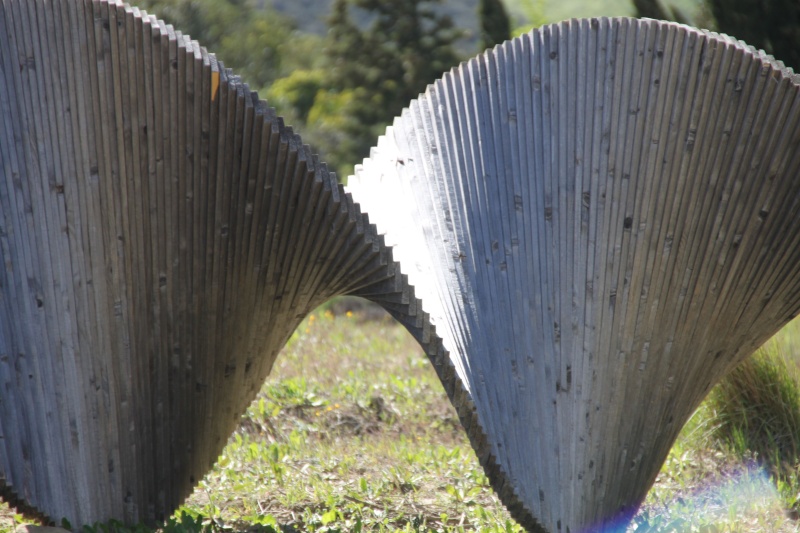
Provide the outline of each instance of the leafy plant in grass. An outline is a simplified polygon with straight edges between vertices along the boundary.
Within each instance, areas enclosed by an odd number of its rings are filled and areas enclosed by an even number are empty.
[[[715,435],[736,454],[744,456],[752,452],[769,472],[786,501],[787,505],[797,508],[798,468],[800,461],[800,374],[796,363],[777,343],[772,342],[735,368],[711,393],[708,400],[715,416]]]

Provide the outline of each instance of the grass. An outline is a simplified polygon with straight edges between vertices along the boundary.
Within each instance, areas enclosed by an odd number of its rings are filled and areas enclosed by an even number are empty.
[[[508,533],[521,531],[493,493],[441,385],[426,357],[410,335],[382,312],[358,302],[344,300],[310,315],[292,336],[268,380],[250,407],[218,462],[168,526],[220,530],[251,531],[254,527],[269,531],[460,531],[476,529]],[[0,533],[7,533],[22,517],[8,514],[0,522]]]
[[[800,373],[797,360],[787,346],[778,339],[772,339],[753,356],[737,367],[713,392],[708,400],[709,409],[713,409],[714,433],[719,441],[725,443],[733,454],[739,456],[752,453],[775,483],[792,514],[798,517],[798,476],[800,461]],[[782,337],[789,338],[788,330]],[[792,324],[790,331],[798,326]]]
[[[754,453],[748,450],[740,454],[733,451],[727,443],[719,439],[715,430],[716,419],[709,402],[705,402],[685,427],[672,449],[641,509],[629,531],[642,532],[706,532],[754,533],[766,531],[784,533],[800,531],[796,522],[788,517],[787,501],[776,488],[775,484]]]
[[[386,317],[363,320],[365,311],[327,309],[310,315],[289,341],[272,374],[248,412],[221,459],[187,503],[186,509],[241,530],[253,523],[306,531],[389,531],[455,531],[474,526],[490,531],[519,531],[492,492],[432,368],[412,338]]]
[[[317,532],[406,531],[460,532],[473,530],[508,533],[521,532],[494,495],[430,364],[409,334],[383,314],[356,301],[343,300],[313,313],[299,326],[215,467],[165,527],[164,532],[260,532],[313,531]],[[800,489],[796,476],[786,475],[775,484],[759,459],[770,454],[747,446],[732,446],[720,431],[719,406],[709,400],[698,410],[671,451],[655,485],[629,532],[683,531],[712,532],[800,531],[786,513]],[[0,533],[9,533],[24,519],[7,508],[0,509]],[[792,352],[800,338],[800,327],[787,329],[775,343]],[[96,533],[131,530],[105,523],[92,529]]]
[[[724,380],[714,388],[684,429],[673,447],[637,520],[643,531],[714,531],[749,532],[763,531],[800,532],[798,509],[800,492],[800,360],[797,355],[800,347],[800,321],[794,321],[738,367]]]

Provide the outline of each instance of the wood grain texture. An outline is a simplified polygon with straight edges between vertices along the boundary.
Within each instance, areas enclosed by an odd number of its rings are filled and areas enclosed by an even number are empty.
[[[681,427],[716,382],[800,311],[798,237],[800,233],[800,78],[777,61],[730,38],[674,24],[634,19],[591,19],[546,26],[495,48],[445,74],[399,116],[346,187],[384,235],[430,317],[474,414],[467,427],[494,486],[515,517],[531,530],[557,532],[613,529],[627,522],[643,499]]]
[[[109,520],[156,523],[174,510],[210,468],[295,327],[310,310],[337,294],[357,294],[381,304],[414,335],[428,354],[494,488],[515,518],[531,531],[565,532],[609,528],[629,518],[646,493],[681,426],[713,384],[800,310],[800,92],[798,78],[776,61],[729,38],[655,21],[592,19],[547,26],[498,47],[446,74],[399,117],[344,189],[265,102],[196,42],[155,18],[115,0],[0,0],[0,495],[29,511],[77,525]]]
[[[57,522],[66,517],[74,527],[114,518],[129,523],[157,523],[173,511],[214,463],[244,410],[259,390],[280,349],[305,315],[332,296],[362,290],[394,300],[401,315],[408,306],[408,289],[382,239],[336,179],[272,110],[202,47],[163,22],[114,0],[0,0],[0,365],[0,495]]]

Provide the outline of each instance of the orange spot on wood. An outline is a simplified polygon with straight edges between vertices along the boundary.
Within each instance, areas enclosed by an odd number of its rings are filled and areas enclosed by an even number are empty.
[[[212,72],[211,85],[211,97],[212,103],[215,99],[218,91],[220,75],[219,72]]]

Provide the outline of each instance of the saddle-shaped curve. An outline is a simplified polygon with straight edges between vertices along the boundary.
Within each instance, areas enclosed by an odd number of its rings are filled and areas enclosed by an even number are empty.
[[[65,517],[74,527],[112,519],[156,524],[174,511],[214,462],[269,372],[277,354],[306,313],[337,294],[364,292],[391,304],[394,313],[423,334],[412,293],[374,228],[333,176],[269,107],[195,42],[151,16],[113,0],[0,0],[0,333],[0,495],[29,512],[59,522]]]
[[[419,285],[422,304],[368,220],[281,120],[197,44],[151,17],[113,1],[3,0],[0,6],[0,170],[0,247],[4,268],[0,273],[0,464],[4,494],[51,518],[67,517],[74,525],[102,520],[157,521],[172,511],[211,465],[289,334],[310,308],[336,294],[358,294],[379,302],[412,331],[428,353],[497,492],[516,518],[530,529],[577,530],[630,510],[641,499],[687,412],[720,374],[796,311],[792,296],[794,226],[791,181],[797,175],[796,85],[772,62],[722,38],[650,22],[596,21],[549,27],[473,61],[437,84],[404,115],[365,168],[380,168],[384,200],[353,179],[353,189],[380,217],[398,205],[389,188],[405,191],[410,211],[423,214],[406,229],[394,223],[409,216],[402,210],[381,224]],[[628,108],[663,82],[699,99],[688,115],[670,109],[677,126],[657,128],[681,165],[654,185],[635,174],[616,178],[608,170],[642,168],[640,139],[654,118],[650,106]],[[669,299],[725,307],[729,300],[705,300],[706,288],[735,294],[740,280],[750,302],[769,294],[750,332],[726,323],[692,329],[691,319],[706,317],[689,304],[669,316],[669,349],[643,334],[625,337],[662,320]],[[687,254],[705,277],[686,271],[686,290],[661,290],[650,315],[614,311],[645,306],[651,285],[637,254],[644,254],[663,280],[673,281],[671,266]],[[676,323],[704,341],[693,366],[651,391],[653,366],[672,372],[689,341],[675,340]],[[707,83],[728,60],[739,68],[731,86],[746,105],[725,116]],[[714,165],[691,154],[730,153],[737,169],[759,159],[770,163],[735,178],[697,171]],[[426,142],[417,124],[437,124],[452,111],[448,130],[461,132],[458,143]],[[447,87],[472,109],[437,104],[441,115],[421,110],[439,87]],[[718,149],[704,133],[708,116],[730,119],[725,149]],[[581,150],[606,170],[581,174],[581,188],[566,177]],[[664,66],[702,67],[696,75],[651,78],[650,52]],[[672,223],[687,211],[698,230],[654,231],[651,210]],[[641,450],[639,475],[604,476],[626,461],[628,450]],[[643,397],[653,406],[666,397],[671,416],[640,408],[627,418],[622,408]],[[609,353],[613,341],[633,346],[614,355],[640,363],[632,381]],[[682,188],[666,218],[652,198]],[[744,212],[706,209],[717,193]],[[716,353],[711,334],[740,333]],[[733,310],[738,325],[758,313],[747,305]],[[655,235],[668,253],[660,255],[637,234]],[[572,130],[557,115],[573,108],[575,120],[587,121]],[[573,280],[580,273],[604,273],[581,288]],[[482,89],[453,83],[452,76],[483,81]],[[485,159],[504,172],[476,172],[476,163]],[[578,399],[600,408],[584,421]],[[578,84],[610,99],[594,104]],[[591,50],[606,59],[590,76]],[[731,263],[752,277],[728,280]],[[642,427],[655,428],[660,441],[642,439]],[[500,224],[504,237],[495,243],[489,221]],[[530,105],[544,86],[548,105]],[[524,136],[499,125],[523,123]],[[533,138],[543,140],[529,156],[524,149]],[[780,113],[775,132],[759,133]],[[511,93],[527,106],[507,106]],[[766,119],[748,106],[773,110]],[[486,215],[498,207],[514,217]],[[505,261],[491,261],[502,244]],[[474,261],[483,250],[489,269]],[[717,271],[700,268],[722,258]],[[684,153],[678,150],[680,133],[686,133]],[[770,186],[753,193],[760,177]],[[770,214],[781,215],[789,222],[780,226]],[[695,391],[697,374],[710,370]],[[631,295],[646,286],[641,303]],[[695,203],[682,199],[704,191]],[[432,312],[438,331],[421,307]]]
[[[591,19],[546,26],[495,48],[447,73],[403,112],[347,185],[384,236],[415,289],[476,408],[477,425],[484,432],[502,482],[533,518],[533,529],[574,532],[617,527],[629,520],[648,490],[682,426],[715,382],[800,311],[800,78],[769,57],[727,37],[653,20]]]

